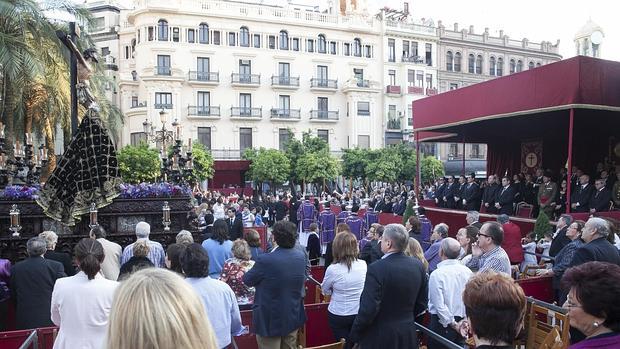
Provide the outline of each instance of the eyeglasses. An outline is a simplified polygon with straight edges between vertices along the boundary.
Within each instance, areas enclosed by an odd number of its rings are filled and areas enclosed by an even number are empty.
[[[483,236],[491,238],[491,236],[486,234],[478,233],[477,236]]]

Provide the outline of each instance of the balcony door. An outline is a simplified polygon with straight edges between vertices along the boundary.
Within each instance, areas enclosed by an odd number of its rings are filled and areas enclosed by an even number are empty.
[[[328,67],[319,65],[318,67],[317,65],[317,73],[318,85],[321,86],[327,86],[328,84]]]
[[[282,116],[290,116],[290,96],[286,95],[280,95],[279,98],[279,109],[280,109],[278,114]]]
[[[241,93],[239,99],[240,115],[243,116],[251,116],[251,110],[252,106],[251,99],[251,94],[249,94]]]
[[[198,92],[197,109],[199,115],[209,115],[210,113],[210,93],[208,92]]]
[[[239,71],[240,77],[239,75],[240,82],[249,83],[251,82],[251,61],[249,60],[239,60]]]
[[[278,66],[278,71],[279,81],[280,85],[289,85],[290,83],[290,64],[288,63],[279,63]]]
[[[210,65],[210,61],[209,58],[203,57],[198,57],[197,62],[197,76],[198,80],[209,80]]]
[[[318,118],[322,118],[324,119],[328,118],[328,98],[326,97],[318,97],[317,101],[318,117]]]

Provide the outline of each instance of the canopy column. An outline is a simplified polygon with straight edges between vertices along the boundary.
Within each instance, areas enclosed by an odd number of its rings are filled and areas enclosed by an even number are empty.
[[[568,141],[567,170],[567,182],[566,205],[566,213],[570,213],[571,201],[571,185],[570,181],[572,176],[572,154],[573,138],[574,116],[574,108],[569,109],[569,118],[568,137]],[[561,183],[557,184],[561,186]],[[560,188],[557,189],[560,190]]]

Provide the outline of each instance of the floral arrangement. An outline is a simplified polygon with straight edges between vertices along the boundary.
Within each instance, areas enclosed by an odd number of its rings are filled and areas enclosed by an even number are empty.
[[[163,182],[161,183],[147,183],[133,184],[123,183],[120,187],[121,191],[120,198],[128,199],[143,198],[173,197],[178,197],[191,196],[192,194],[191,188],[184,186]]]
[[[38,191],[40,190],[40,186],[36,185],[32,186],[12,185],[6,187],[0,191],[0,200],[35,200],[38,196]]]

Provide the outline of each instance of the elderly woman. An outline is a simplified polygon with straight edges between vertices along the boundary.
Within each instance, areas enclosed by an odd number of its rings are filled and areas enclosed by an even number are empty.
[[[466,265],[472,257],[472,244],[477,241],[477,237],[479,230],[476,226],[470,225],[469,226],[462,228],[457,232],[456,239],[461,246],[461,253],[459,256],[459,260],[461,264]]]
[[[120,271],[118,278],[118,281],[121,281],[127,278],[132,273],[142,269],[150,267],[154,267],[154,265],[147,256],[150,252],[150,248],[147,242],[143,240],[139,240],[133,244],[133,256],[125,263],[121,266]]]
[[[326,270],[323,282],[321,286],[323,295],[332,295],[328,308],[328,322],[336,340],[343,338],[347,341],[346,347],[350,349],[349,335],[354,321],[359,309],[360,298],[364,285],[367,268],[366,262],[357,258],[359,253],[357,239],[352,233],[348,232],[337,233],[332,243],[333,263]]]
[[[183,244],[188,245],[194,243],[194,240],[192,235],[190,231],[185,230],[181,230],[176,236],[176,240],[175,238],[177,244]]]
[[[566,270],[562,283],[565,288],[570,290],[566,301],[562,307],[567,308],[571,326],[584,334],[587,338],[569,347],[572,349],[607,348],[620,348],[620,301],[620,266],[614,264],[601,262],[589,262]]]
[[[475,344],[478,349],[486,349],[515,348],[511,344],[522,329],[526,307],[526,300],[524,292],[509,276],[489,270],[485,272],[476,274],[470,278],[463,293],[463,300],[466,310],[467,319],[462,321],[456,326],[464,337],[471,331]]]
[[[240,307],[253,304],[254,300],[255,288],[246,286],[243,282],[243,275],[254,266],[255,261],[251,259],[250,245],[244,240],[237,240],[233,242],[232,251],[233,257],[225,261],[220,278],[220,280],[228,284],[234,292],[237,298],[237,301]]]
[[[41,233],[40,232],[39,237],[45,240],[47,246],[47,250],[44,257],[48,259],[57,261],[63,264],[64,270],[67,276],[72,276],[76,274],[76,271],[72,263],[71,257],[68,253],[60,252],[56,252],[55,249],[58,241],[58,237],[56,233],[52,231],[45,231]]]

